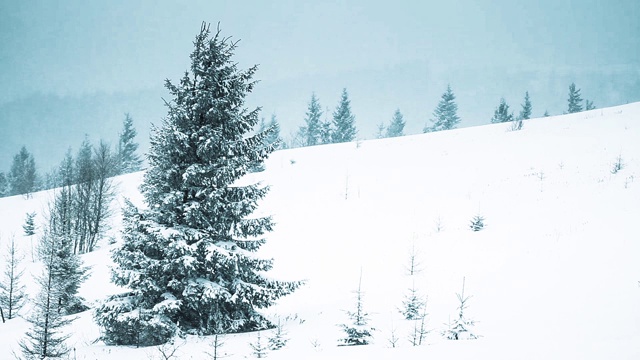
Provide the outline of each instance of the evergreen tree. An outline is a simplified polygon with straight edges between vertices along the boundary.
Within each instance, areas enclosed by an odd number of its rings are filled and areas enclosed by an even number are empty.
[[[420,315],[423,311],[426,303],[419,294],[414,283],[405,296],[405,298],[402,302],[403,306],[400,311],[406,320],[413,320],[420,319],[421,315]]]
[[[268,348],[264,342],[262,341],[261,332],[257,332],[257,337],[255,343],[250,343],[250,347],[252,348],[252,354],[257,358],[265,358],[267,355]]]
[[[358,288],[356,292],[356,311],[348,311],[347,313],[352,323],[350,324],[342,324],[341,326],[346,334],[345,338],[341,339],[342,343],[347,346],[360,345],[368,345],[371,341],[373,337],[372,333],[374,329],[368,325],[369,319],[369,314],[364,311],[363,303],[362,278],[362,272],[360,276]]]
[[[37,189],[37,176],[34,158],[27,150],[25,146],[23,146],[18,154],[14,156],[9,177],[10,195],[18,195],[25,194],[28,196]]]
[[[33,236],[35,233],[35,218],[36,214],[37,213],[33,212],[31,213],[27,213],[27,216],[25,220],[25,224],[23,224],[24,235],[27,236]]]
[[[405,122],[401,113],[399,109],[397,109],[394,114],[389,126],[387,128],[386,133],[386,137],[395,137],[404,136],[404,130]]]
[[[587,99],[585,101],[585,110],[587,111],[596,109],[595,108],[595,107],[593,103],[594,102]]]
[[[272,268],[272,260],[262,259],[254,254],[265,242],[263,235],[274,227],[270,217],[250,217],[268,189],[255,184],[239,186],[236,181],[245,175],[253,163],[263,161],[273,150],[273,146],[263,146],[267,133],[247,135],[257,125],[259,108],[249,111],[244,107],[245,96],[251,92],[256,82],[252,80],[257,66],[241,71],[231,59],[237,44],[221,36],[219,30],[212,37],[208,25],[203,24],[200,34],[195,38],[190,67],[177,86],[167,80],[165,84],[174,99],[167,103],[168,113],[161,127],[153,129],[149,154],[149,165],[141,189],[148,209],[140,210],[129,203],[124,210],[123,245],[113,252],[115,266],[112,278],[116,284],[131,289],[127,296],[113,297],[96,311],[97,322],[104,328],[104,340],[111,344],[130,344],[141,338],[141,344],[165,343],[177,330],[197,334],[214,334],[220,329],[231,332],[248,331],[268,328],[271,324],[258,310],[272,305],[277,299],[294,291],[301,283],[275,280],[263,274]]]
[[[17,316],[18,311],[21,309],[27,299],[24,286],[22,285],[21,280],[24,270],[19,267],[24,257],[18,254],[15,244],[15,238],[12,237],[7,247],[5,257],[4,255],[5,262],[4,277],[0,283],[0,308],[7,309],[7,319],[11,319]]]
[[[569,88],[568,109],[568,113],[574,113],[583,111],[582,106],[582,99],[580,96],[580,89],[576,89],[575,83],[572,83]]]
[[[325,108],[325,119],[320,124],[320,143],[323,144],[329,144],[332,142],[334,130],[332,126],[332,123],[328,118],[326,114],[329,114],[330,112],[329,108]]]
[[[333,114],[333,124],[332,143],[338,143],[347,142],[355,140],[357,132],[355,125],[355,117],[351,111],[350,102],[346,88],[344,87],[339,104]]]
[[[377,129],[376,136],[375,134],[376,139],[381,139],[386,137],[386,128],[383,122],[382,122],[378,125]]]
[[[283,149],[286,147],[281,137],[280,132],[280,125],[275,114],[272,114],[271,118],[269,122],[264,129],[258,132],[261,133],[267,131],[267,135],[265,138],[265,144],[268,146],[272,146],[276,149]]]
[[[528,90],[525,94],[524,102],[521,106],[522,108],[518,117],[518,119],[523,120],[525,120],[530,119],[532,112],[532,106],[529,95]]]
[[[443,94],[433,114],[431,121],[434,124],[430,127],[425,125],[424,132],[439,131],[444,130],[455,129],[459,123],[460,119],[457,114],[458,107],[455,101],[455,96],[449,84],[449,86]]]
[[[58,248],[64,241],[57,236],[45,233],[42,240],[41,254],[44,266],[43,273],[37,280],[40,290],[34,301],[34,307],[28,319],[31,324],[31,330],[26,333],[26,338],[19,343],[23,354],[27,359],[40,359],[59,358],[68,354],[70,350],[64,343],[71,335],[60,335],[61,328],[71,323],[71,320],[64,318],[58,304],[58,299],[62,296],[60,287],[55,284],[61,275],[55,263],[60,259],[56,254]]]
[[[278,319],[278,323],[276,325],[274,332],[272,336],[268,338],[268,346],[271,351],[278,350],[284,347],[288,341],[286,337],[286,333],[281,323],[280,319]]]
[[[464,288],[465,282],[463,277],[463,285],[462,292],[456,295],[460,304],[458,307],[458,317],[448,324],[448,329],[441,334],[450,340],[462,340],[477,339],[479,335],[475,335],[472,331],[473,326],[475,325],[475,321],[467,318],[464,313],[468,306],[467,303],[470,297],[464,297]]]
[[[6,175],[5,176],[4,172],[0,172],[0,198],[3,197],[7,196],[8,192],[8,183]]]
[[[513,121],[513,114],[509,112],[509,107],[504,98],[501,98],[499,106],[497,107],[491,120],[491,123],[500,123]]]
[[[118,170],[119,175],[139,171],[142,169],[142,161],[136,152],[139,146],[134,140],[137,134],[136,130],[133,126],[133,120],[128,112],[126,113],[123,123],[123,131],[119,134],[118,153],[118,161],[119,165]]]
[[[321,107],[318,99],[314,93],[313,93],[307,109],[305,120],[305,125],[301,128],[301,132],[303,135],[303,140],[304,146],[314,146],[322,143],[322,123],[321,119],[322,113]]]
[[[546,109],[543,115],[545,117],[549,117],[550,115]]]

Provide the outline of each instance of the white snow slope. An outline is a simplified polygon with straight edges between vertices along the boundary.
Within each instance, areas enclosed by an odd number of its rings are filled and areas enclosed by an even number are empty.
[[[253,177],[272,187],[259,212],[273,215],[277,225],[260,254],[275,258],[274,277],[308,280],[304,287],[265,312],[274,320],[280,318],[290,339],[286,347],[268,354],[271,359],[618,359],[640,359],[640,156],[640,103],[526,121],[522,131],[510,132],[507,123],[405,137],[278,151],[267,161],[266,171]],[[27,270],[23,280],[34,295],[33,275],[41,270],[31,259],[31,241],[21,234],[26,212],[37,211],[40,223],[50,192],[42,192],[29,199],[14,197],[0,199],[0,232],[3,252],[12,233],[26,257],[23,263]],[[162,358],[157,347],[140,348],[107,346],[96,340],[100,333],[89,312],[82,313],[66,330],[74,334],[68,341],[71,359],[133,359]],[[343,335],[339,324],[348,321],[345,311],[352,309],[361,270],[365,309],[375,330],[373,345],[353,347],[336,346]],[[80,291],[92,305],[119,289],[109,282],[110,251],[114,247],[105,238],[98,251],[82,256],[92,273]],[[403,319],[398,309],[411,284],[428,296],[428,327],[431,331],[423,345],[412,347],[408,339],[414,323]],[[478,340],[450,341],[440,336],[450,318],[456,317],[457,293],[461,291],[463,276],[466,280],[465,294],[471,295],[467,315],[476,322]],[[18,342],[30,325],[21,317],[0,324],[0,359],[8,359],[19,353]],[[189,337],[176,341],[176,359],[205,359],[212,339],[208,337]],[[256,332],[226,336],[222,352],[230,359],[253,358],[249,344],[257,338]],[[116,178],[122,196],[113,204],[118,213],[124,196],[142,204],[138,188],[143,174],[137,173]],[[420,272],[412,277],[406,272],[411,247],[417,249]],[[470,220],[479,213],[486,219],[486,228],[476,233],[469,229]],[[119,241],[120,217],[114,216],[112,235]],[[619,155],[625,165],[618,173],[610,172]],[[399,340],[393,349],[389,343],[392,327]],[[272,331],[262,331],[263,342]],[[19,315],[27,317],[29,305]]]

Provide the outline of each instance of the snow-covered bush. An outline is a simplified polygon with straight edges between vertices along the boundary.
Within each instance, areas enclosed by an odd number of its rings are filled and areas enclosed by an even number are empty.
[[[483,229],[485,225],[484,222],[484,217],[480,216],[481,215],[476,215],[472,220],[470,225],[470,229],[475,232],[479,231]]]

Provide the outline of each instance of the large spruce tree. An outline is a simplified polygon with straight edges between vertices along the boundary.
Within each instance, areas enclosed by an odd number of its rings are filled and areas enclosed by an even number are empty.
[[[35,162],[32,154],[23,146],[18,154],[14,156],[9,176],[10,195],[18,195],[25,194],[28,196],[33,192],[37,190],[37,176]]]
[[[269,131],[254,135],[250,134],[258,122],[259,108],[250,111],[245,108],[245,96],[252,91],[256,81],[252,80],[257,66],[240,71],[232,58],[237,43],[221,36],[219,30],[212,36],[208,25],[203,24],[191,55],[191,66],[177,85],[167,79],[166,86],[173,98],[167,103],[168,113],[161,127],[153,129],[149,154],[149,167],[141,187],[147,207],[140,210],[129,203],[125,209],[123,243],[112,255],[116,265],[113,275],[114,282],[131,290],[128,294],[113,297],[96,311],[97,322],[104,328],[104,339],[106,343],[147,345],[166,341],[178,331],[196,334],[248,331],[267,328],[271,325],[258,310],[272,305],[277,299],[294,291],[301,283],[276,280],[263,274],[272,268],[272,260],[259,257],[255,253],[265,242],[263,235],[273,228],[272,218],[251,216],[268,189],[257,184],[239,184],[237,180],[243,177],[254,163],[264,161],[273,150],[273,146],[263,145]]]
[[[457,114],[458,107],[455,101],[455,96],[449,84],[446,90],[433,113],[433,118],[429,121],[433,122],[432,126],[425,126],[423,132],[428,132],[454,129],[459,124],[460,120]]]
[[[396,110],[390,123],[386,130],[386,137],[393,137],[404,136],[404,132],[405,122],[402,114],[398,108]]]

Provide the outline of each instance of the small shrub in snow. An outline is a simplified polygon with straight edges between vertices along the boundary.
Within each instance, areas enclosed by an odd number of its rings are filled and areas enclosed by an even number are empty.
[[[472,220],[470,225],[470,229],[475,232],[479,231],[483,229],[485,225],[484,222],[484,217],[480,216],[481,215],[476,215]]]
[[[223,336],[225,335],[221,334],[216,334],[212,336],[213,340],[210,344],[210,346],[211,352],[207,352],[205,353],[208,357],[209,358],[213,360],[217,360],[223,358],[227,356],[227,354],[220,354],[221,350],[221,349],[224,345]]]
[[[426,303],[419,294],[414,284],[409,290],[409,291],[405,296],[405,298],[402,303],[402,307],[400,311],[406,320],[413,320],[420,319]]]
[[[625,167],[621,156],[620,154],[616,159],[612,166],[611,171],[610,169],[611,174],[616,174]]]
[[[278,350],[284,347],[288,341],[288,338],[286,338],[286,330],[285,332],[281,323],[280,319],[278,319],[278,322],[274,331],[273,336],[268,338],[268,346],[270,350]]]
[[[363,293],[361,287],[361,280],[362,276],[361,274],[358,289],[356,292],[356,311],[354,312],[349,311],[347,313],[352,322],[351,324],[342,324],[341,326],[346,334],[345,338],[341,339],[342,345],[348,346],[359,345],[368,345],[373,337],[372,333],[375,328],[368,326],[368,315],[363,308]]]
[[[261,336],[261,332],[259,332],[258,331],[256,340],[254,343],[250,343],[250,347],[252,348],[252,355],[257,358],[264,358],[267,356],[267,352],[268,348],[267,347],[262,340]]]
[[[470,297],[465,297],[464,290],[465,281],[463,277],[463,285],[462,292],[456,295],[460,304],[458,307],[458,314],[457,318],[449,322],[447,330],[443,331],[441,335],[450,340],[462,340],[477,339],[478,335],[474,334],[472,331],[473,326],[475,325],[475,321],[465,317],[464,312],[468,306],[467,303]]]

